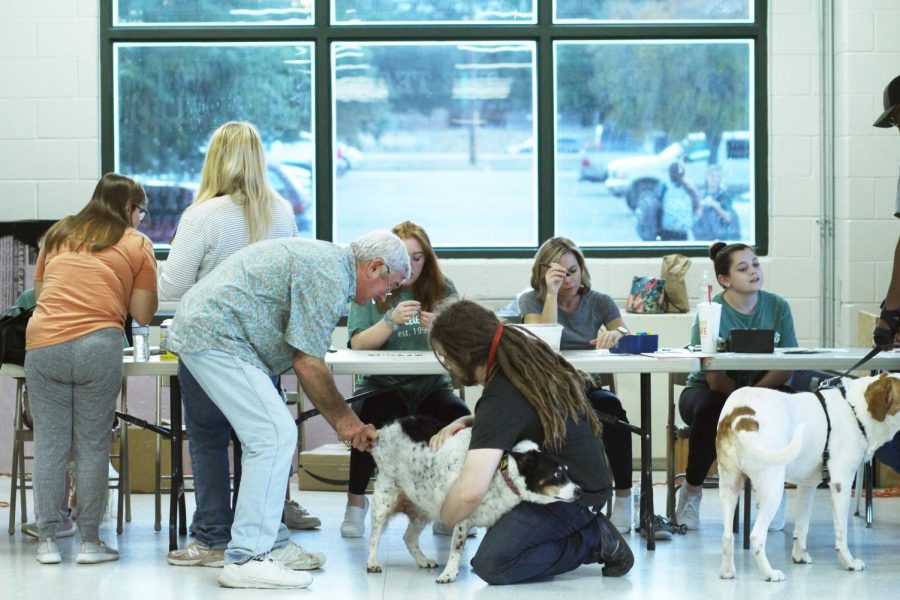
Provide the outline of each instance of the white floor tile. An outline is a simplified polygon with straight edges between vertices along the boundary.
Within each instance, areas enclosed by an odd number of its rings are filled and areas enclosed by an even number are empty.
[[[365,572],[368,539],[341,539],[338,528],[344,512],[345,495],[337,493],[294,491],[291,495],[324,523],[320,530],[293,533],[292,540],[311,550],[326,552],[327,567],[315,573],[311,588],[298,592],[260,590],[240,591],[240,598],[287,597],[368,600],[413,598],[451,600],[476,597],[491,600],[519,600],[524,592],[533,598],[569,600],[610,595],[617,598],[767,598],[772,597],[813,598],[892,597],[896,590],[896,565],[900,550],[900,499],[878,497],[875,501],[875,526],[867,530],[861,518],[851,517],[849,536],[851,551],[866,562],[866,570],[859,573],[842,571],[835,557],[828,491],[818,490],[808,546],[814,561],[810,566],[790,564],[793,492],[789,491],[788,522],[784,532],[770,534],[766,550],[774,567],[787,573],[786,583],[766,583],[760,579],[750,551],[741,550],[739,537],[736,551],[737,579],[725,582],[717,577],[721,548],[721,524],[717,490],[706,490],[701,511],[702,529],[658,543],[656,552],[646,552],[643,540],[633,533],[629,539],[636,552],[636,567],[623,579],[602,578],[599,565],[585,566],[549,581],[521,586],[488,586],[469,570],[468,560],[474,554],[482,534],[467,543],[463,565],[456,583],[438,586],[434,581],[440,570],[420,571],[401,542],[406,519],[399,517],[390,524],[382,540],[378,557],[386,572],[373,576]],[[63,562],[59,565],[41,565],[33,559],[37,543],[19,532],[0,540],[0,579],[4,598],[93,600],[100,598],[207,600],[238,597],[235,592],[217,587],[218,569],[169,566],[165,561],[168,539],[167,530],[153,531],[153,495],[134,495],[132,522],[116,537],[114,519],[104,521],[100,537],[121,552],[120,561],[98,565],[74,565],[78,537],[58,540]],[[422,535],[422,549],[443,566],[449,550],[449,538],[434,536],[428,528]],[[657,512],[664,506],[664,485],[654,489]],[[9,477],[0,477],[0,498],[9,498]],[[0,522],[6,525],[10,508],[0,508]]]

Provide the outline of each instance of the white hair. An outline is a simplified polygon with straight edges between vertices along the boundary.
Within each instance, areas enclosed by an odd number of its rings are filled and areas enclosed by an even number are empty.
[[[395,234],[385,229],[370,232],[352,241],[350,246],[357,263],[363,263],[378,258],[383,259],[386,266],[393,272],[401,273],[404,279],[409,277],[411,270],[407,248],[404,242]]]

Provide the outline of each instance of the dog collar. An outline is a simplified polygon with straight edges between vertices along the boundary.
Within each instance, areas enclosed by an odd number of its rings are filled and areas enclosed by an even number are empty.
[[[498,469],[504,481],[511,491],[519,497],[520,493],[516,487],[509,474],[508,467],[509,461],[509,457],[508,453],[504,453],[498,466]]]

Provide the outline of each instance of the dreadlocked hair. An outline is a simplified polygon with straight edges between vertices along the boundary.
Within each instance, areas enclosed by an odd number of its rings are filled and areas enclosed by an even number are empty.
[[[543,445],[547,450],[560,451],[565,440],[567,418],[576,423],[587,418],[595,435],[600,437],[602,428],[587,398],[586,391],[589,385],[587,378],[566,360],[533,334],[515,326],[504,327],[496,353],[493,369],[501,371],[538,414],[544,433]],[[464,384],[470,385],[476,382],[475,370],[486,365],[491,344],[499,323],[494,313],[471,301],[461,300],[447,307],[434,320],[430,341],[439,343],[444,356],[458,368]]]

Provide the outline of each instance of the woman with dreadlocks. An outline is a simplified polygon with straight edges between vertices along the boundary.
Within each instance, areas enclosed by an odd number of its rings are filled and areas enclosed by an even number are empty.
[[[611,479],[600,435],[602,429],[585,394],[590,382],[568,362],[539,339],[520,328],[503,326],[492,312],[465,299],[446,308],[434,321],[431,336],[432,349],[442,365],[465,385],[481,384],[485,388],[472,416],[460,417],[431,439],[433,450],[461,429],[472,427],[471,441],[461,474],[451,487],[441,509],[441,520],[449,526],[461,521],[479,505],[505,452],[523,440],[533,440],[567,466],[570,478],[584,491],[576,503],[558,502],[546,505],[522,502],[490,527],[471,562],[474,572],[490,584],[508,584],[534,581],[573,570],[582,564],[602,563],[605,576],[622,576],[630,570],[635,559],[625,540],[600,510],[611,496]]]

